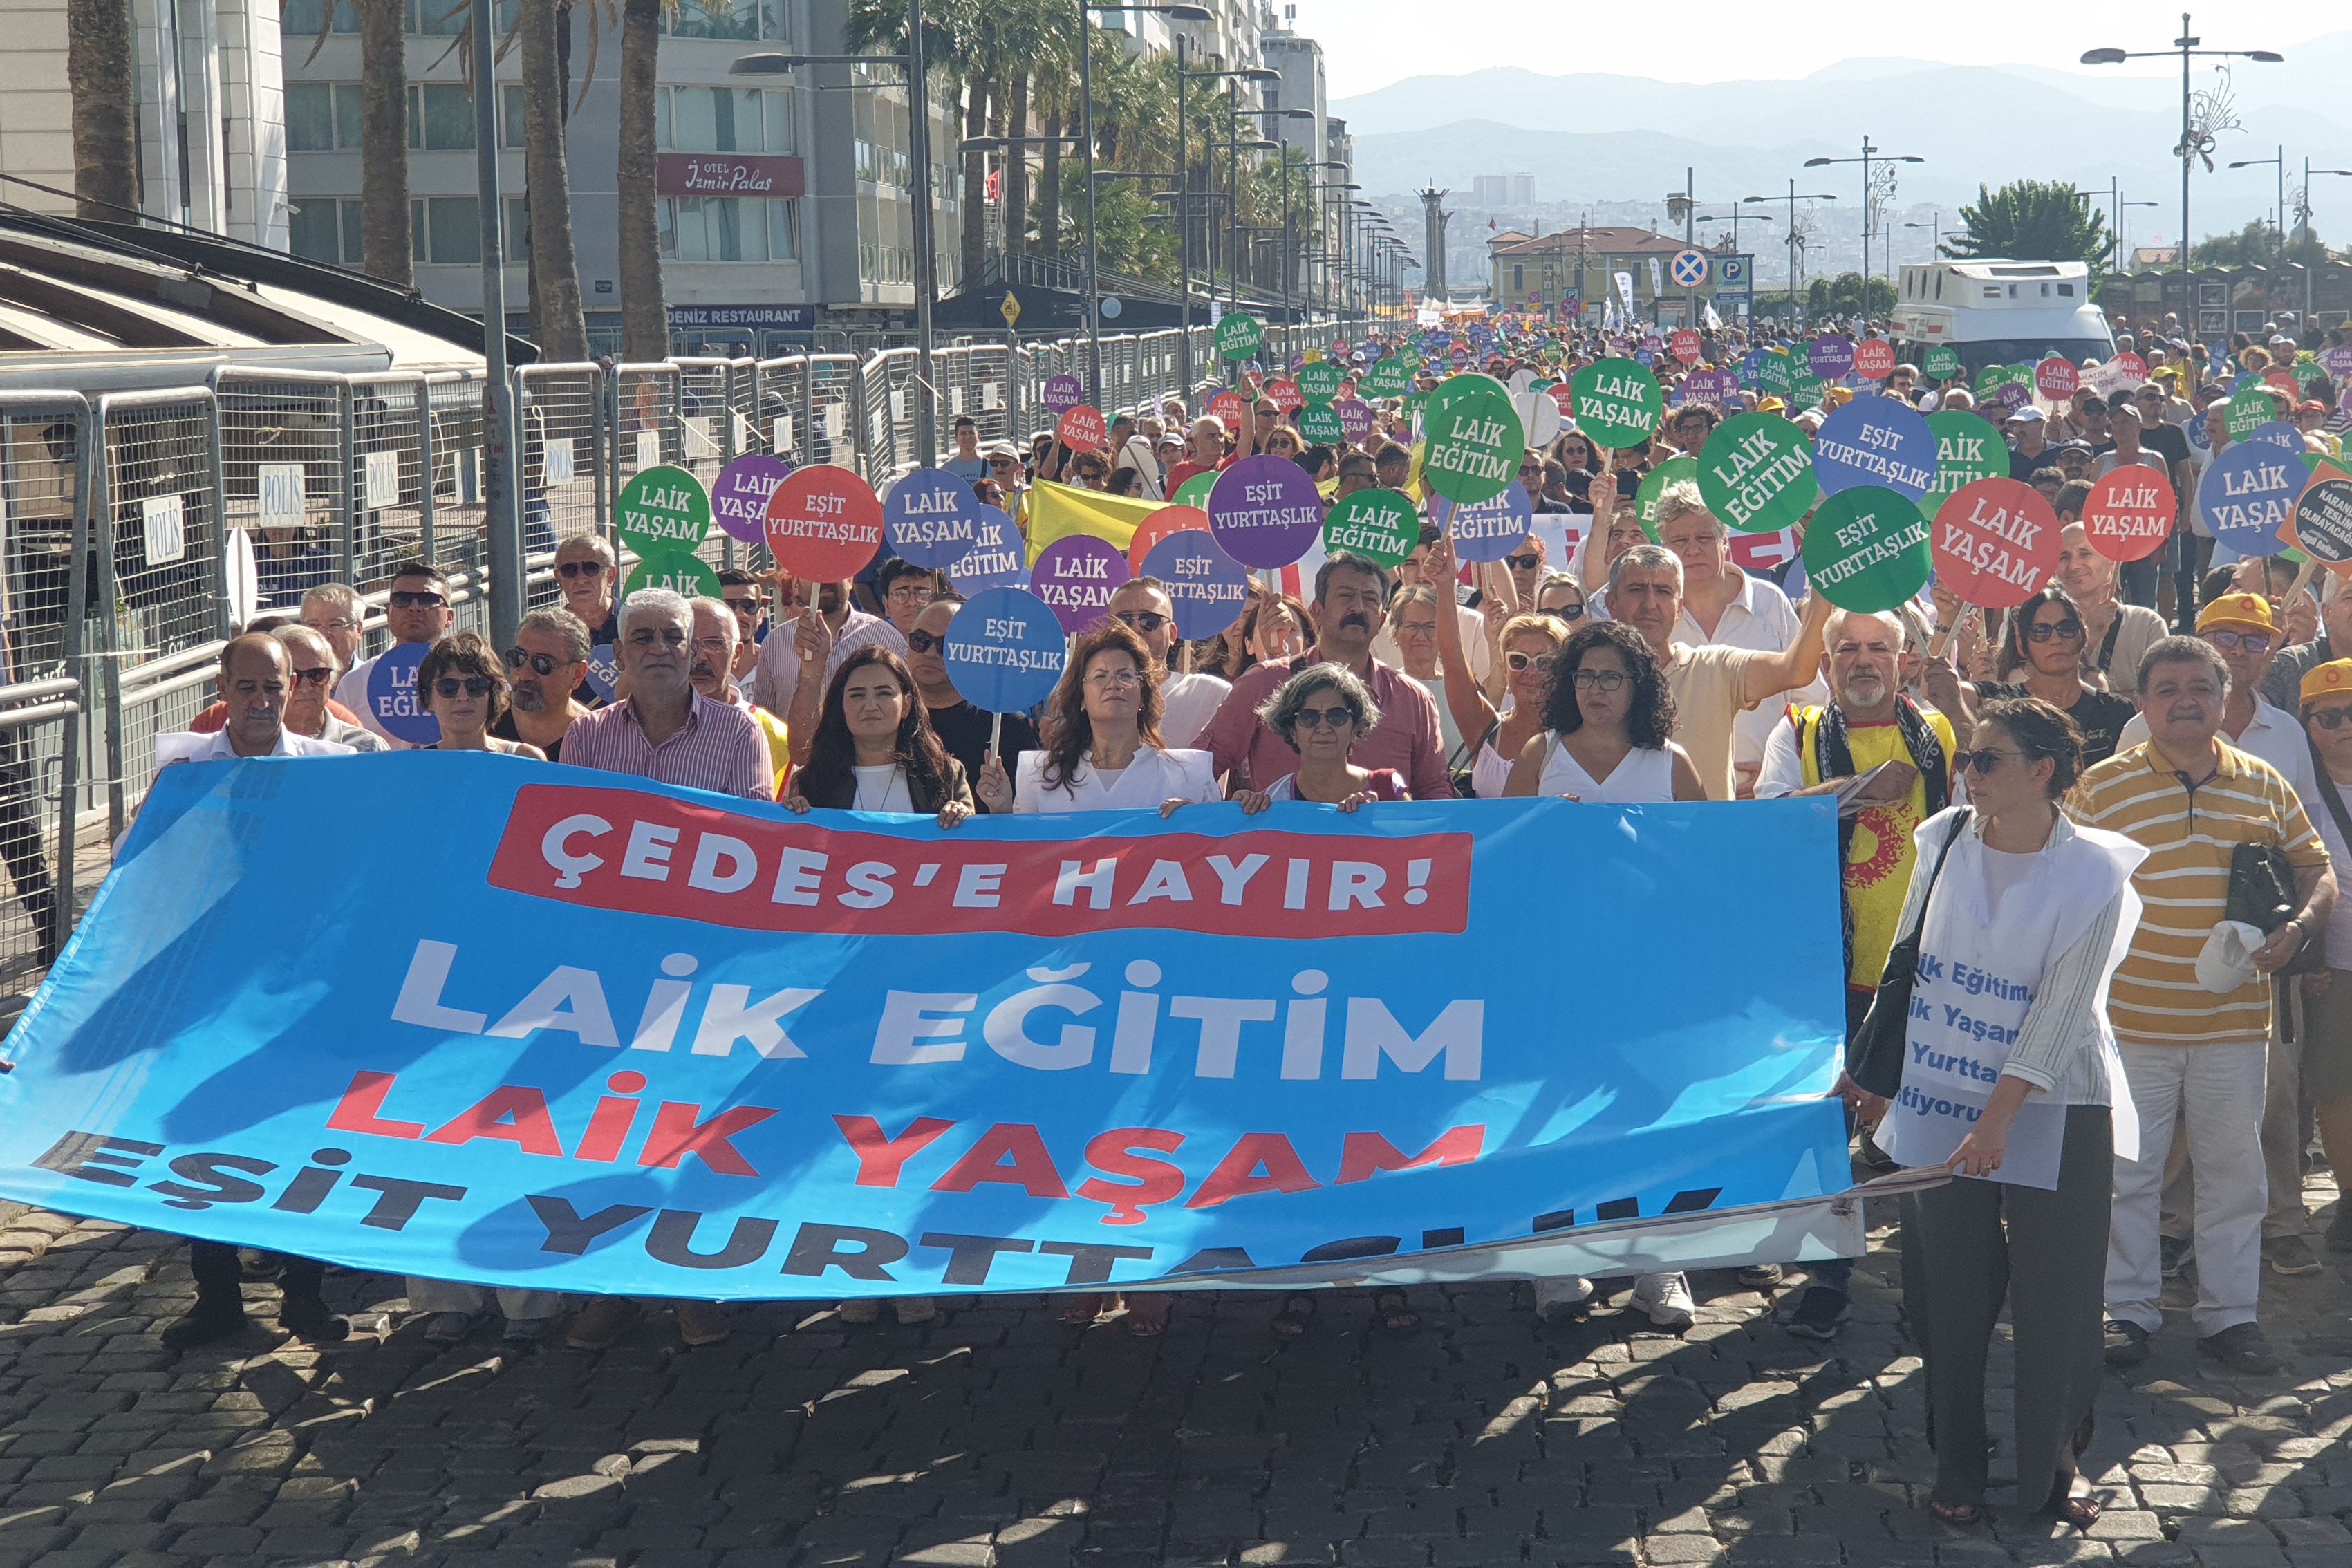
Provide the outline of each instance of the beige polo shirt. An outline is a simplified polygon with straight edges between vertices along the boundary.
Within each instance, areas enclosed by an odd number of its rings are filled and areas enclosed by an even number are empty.
[[[1742,706],[1746,669],[1751,661],[1774,656],[1769,652],[1717,645],[1695,647],[1678,642],[1670,645],[1672,658],[1664,671],[1676,714],[1673,738],[1690,756],[1709,800],[1727,801],[1735,798],[1734,753],[1735,725]]]

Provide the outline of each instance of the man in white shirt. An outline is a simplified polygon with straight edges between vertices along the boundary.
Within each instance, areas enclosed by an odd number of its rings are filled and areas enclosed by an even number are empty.
[[[1800,620],[1784,593],[1773,584],[1743,572],[1731,562],[1727,526],[1673,486],[1660,497],[1654,521],[1660,542],[1683,563],[1685,578],[1682,609],[1675,628],[1675,640],[1691,647],[1716,645],[1776,654],[1796,642]],[[1751,797],[1768,743],[1788,702],[1818,706],[1830,700],[1828,689],[1817,675],[1789,695],[1742,710],[1735,719],[1733,760],[1738,795]]]
[[[1219,677],[1202,673],[1175,673],[1171,668],[1160,686],[1162,710],[1160,724],[1163,745],[1172,749],[1192,747],[1229,693],[1231,684]],[[1138,633],[1162,668],[1167,667],[1177,638],[1172,601],[1163,584],[1152,577],[1140,577],[1129,581],[1114,593],[1108,605],[1108,614]]]
[[[352,754],[353,747],[296,733],[282,722],[291,683],[289,658],[285,645],[269,633],[249,633],[230,640],[224,647],[215,683],[228,713],[222,730],[207,733],[187,732],[159,737],[155,749],[159,768],[178,763],[261,756],[319,756]]]
[[[401,563],[393,574],[386,606],[386,624],[396,646],[420,643],[430,645],[446,634],[455,618],[446,580],[439,569],[419,559]],[[377,654],[354,665],[335,688],[335,700],[361,718],[362,725],[383,740],[388,750],[407,749],[408,743],[392,735],[377,717],[368,693],[369,679],[382,656]]]
[[[815,701],[821,706],[824,688],[851,652],[870,643],[880,643],[904,658],[908,651],[904,637],[885,618],[860,612],[853,602],[851,582],[816,584],[797,578],[786,578],[781,605],[751,674],[752,701],[787,721],[804,670],[816,677]],[[804,742],[796,730],[795,740],[803,747],[814,740],[813,722]]]

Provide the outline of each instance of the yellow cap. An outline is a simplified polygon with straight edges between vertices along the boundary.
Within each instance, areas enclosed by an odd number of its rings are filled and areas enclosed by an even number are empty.
[[[2196,624],[2199,633],[2216,627],[2253,628],[2275,633],[2276,624],[2268,600],[2260,595],[2249,593],[2230,593],[2214,599],[2200,612]]]
[[[1759,400],[1756,406],[1756,412],[1766,413],[1780,413],[1786,411],[1786,405],[1780,398],[1769,396]]]
[[[2352,694],[2352,658],[2319,665],[2305,675],[2300,684],[2299,696],[2301,703],[2307,705],[2323,696],[2332,693]]]
[[[1828,402],[1834,405],[1842,406],[1850,402],[1853,395],[1853,389],[1840,386],[1833,386],[1825,390]]]

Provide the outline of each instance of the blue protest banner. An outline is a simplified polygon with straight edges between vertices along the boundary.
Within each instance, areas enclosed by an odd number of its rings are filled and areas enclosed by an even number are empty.
[[[0,1194],[42,1206],[392,1272],[555,1289],[721,1300],[1239,1281],[1312,1265],[1356,1277],[1399,1255],[1459,1256],[1462,1278],[1486,1272],[1477,1251],[1612,1224],[1720,1215],[1745,1257],[1790,1246],[1759,1213],[1848,1186],[1836,1077],[1843,1008],[1832,802],[1603,807],[1556,800],[1395,804],[1345,816],[1312,805],[981,817],[959,826],[783,810],[600,772],[467,752],[182,764],[163,771],[74,941],[16,1027],[0,1094]],[[1555,965],[1539,982],[1505,961],[1572,881],[1624,931],[1675,934]],[[1777,889],[1774,919],[1687,898],[1699,880]],[[432,832],[351,837],[349,822],[394,820],[421,798],[436,803]],[[434,896],[385,900],[388,879]]]
[[[961,694],[977,707],[996,713],[1023,712],[1049,696],[1062,672],[1066,654],[1066,634],[1055,610],[1024,587],[1008,586],[986,590],[973,596],[955,613],[941,650],[949,678]]]
[[[938,468],[918,468],[899,479],[883,502],[886,535],[894,551],[918,565],[930,568],[951,567],[975,546],[981,505],[968,482],[959,476]]]
[[[1226,553],[1212,536],[1200,529],[1187,529],[1163,536],[1146,554],[1142,574],[1164,582],[1173,607],[1178,637],[1188,640],[1210,637],[1224,631],[1241,614],[1247,601],[1247,572]]]
[[[2286,548],[2279,531],[2305,485],[2309,471],[2295,455],[2268,442],[2235,442],[2214,457],[2205,468],[2198,491],[2198,507],[2218,542],[2245,556],[2273,556]]]
[[[440,734],[437,720],[427,710],[416,688],[416,671],[431,647],[425,643],[397,644],[374,659],[366,682],[366,700],[378,724],[394,738],[415,745],[429,746],[437,743]]]
[[[1891,489],[1915,501],[1923,499],[1936,479],[1939,459],[1937,441],[1925,416],[1906,404],[1891,397],[1867,396],[1856,398],[1830,414],[1816,436],[1813,463],[1815,476],[1824,495],[1864,485]]]

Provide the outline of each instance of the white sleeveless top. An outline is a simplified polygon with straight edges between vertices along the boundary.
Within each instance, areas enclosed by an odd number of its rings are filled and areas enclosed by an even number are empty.
[[[1545,763],[1536,793],[1542,797],[1568,795],[1587,803],[1627,804],[1669,802],[1673,799],[1672,752],[1664,748],[1633,748],[1604,781],[1594,781],[1562,743],[1557,731],[1546,731]]]

